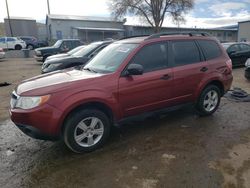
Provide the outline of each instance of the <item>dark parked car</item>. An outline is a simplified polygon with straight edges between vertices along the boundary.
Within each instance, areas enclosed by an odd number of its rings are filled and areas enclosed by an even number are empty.
[[[114,41],[108,41],[94,42],[88,45],[74,53],[68,56],[61,57],[57,58],[49,59],[44,62],[42,68],[42,73],[46,73],[58,70],[60,70],[72,67],[86,64],[87,62],[106,46],[113,42]]]
[[[82,45],[80,46],[79,46],[75,48],[74,48],[71,50],[65,53],[58,54],[54,55],[52,55],[46,58],[46,61],[56,58],[61,58],[70,56],[80,50],[84,48],[86,45]]]
[[[48,57],[55,54],[61,53],[65,53],[69,51],[78,46],[82,45],[82,43],[77,39],[61,39],[63,40],[58,40],[54,45],[49,47],[37,48],[35,51],[35,56],[34,56],[37,61],[44,62],[46,59]]]
[[[190,33],[186,35],[172,35],[163,33],[149,36],[126,39],[117,41],[104,48],[81,69],[72,69],[38,76],[24,81],[16,87],[11,96],[11,106],[10,113],[12,121],[25,133],[31,137],[43,139],[63,139],[65,143],[72,151],[80,153],[92,151],[102,146],[108,138],[112,126],[135,116],[149,114],[156,112],[173,109],[190,103],[194,105],[198,113],[203,116],[211,115],[217,110],[222,96],[230,89],[232,82],[232,63],[226,52],[216,39],[207,36]]]
[[[222,45],[226,50],[228,54],[232,61],[232,65],[235,67],[236,66],[241,66],[245,65],[247,59],[250,58],[250,45],[246,43],[222,43]]]
[[[28,49],[32,50],[39,47],[43,47],[48,46],[48,42],[44,41],[38,41],[35,37],[29,36],[20,36],[19,38],[23,40],[24,42],[25,40],[26,45],[26,49]]]

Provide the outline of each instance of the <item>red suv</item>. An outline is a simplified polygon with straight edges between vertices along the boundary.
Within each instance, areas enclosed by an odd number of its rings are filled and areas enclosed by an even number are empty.
[[[130,117],[174,107],[189,103],[193,103],[200,115],[210,115],[216,111],[219,105],[221,96],[232,86],[232,62],[225,51],[218,41],[204,34],[192,33],[172,34],[162,33],[144,37],[138,37],[121,40],[113,43],[104,49],[81,69],[71,69],[39,76],[23,81],[13,92],[11,99],[11,119],[23,132],[32,137],[40,139],[57,139],[62,138],[66,144],[72,151],[80,153],[94,150],[104,144],[110,133],[111,126]]]

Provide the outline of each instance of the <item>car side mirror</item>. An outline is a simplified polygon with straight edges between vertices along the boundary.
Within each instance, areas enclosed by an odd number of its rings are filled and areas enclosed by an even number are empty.
[[[130,64],[127,68],[125,75],[127,76],[132,75],[142,75],[143,73],[143,66],[139,64]]]
[[[97,55],[97,53],[92,53],[89,57],[90,59]]]

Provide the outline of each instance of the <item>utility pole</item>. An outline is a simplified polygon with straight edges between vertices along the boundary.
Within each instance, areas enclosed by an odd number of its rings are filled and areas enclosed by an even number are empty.
[[[11,19],[10,21],[9,11],[8,4],[7,0],[5,0],[6,4],[7,14],[9,26],[10,31],[11,35],[11,37],[13,37],[13,33],[11,25]]]
[[[50,14],[50,7],[49,0],[47,0],[48,13],[49,16]]]

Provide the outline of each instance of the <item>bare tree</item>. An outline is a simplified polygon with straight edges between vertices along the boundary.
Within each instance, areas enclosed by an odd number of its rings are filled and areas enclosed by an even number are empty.
[[[193,8],[193,4],[194,4],[193,0],[111,0],[109,4],[109,7],[116,19],[127,14],[132,14],[138,16],[143,19],[148,23],[154,28],[154,32],[160,32],[165,16],[170,15],[175,22],[185,21],[183,14]]]

